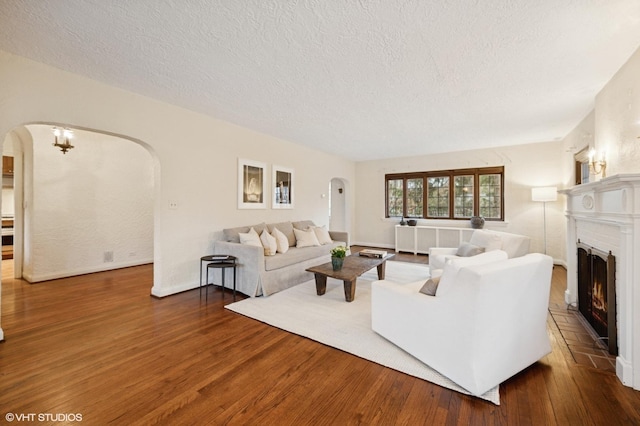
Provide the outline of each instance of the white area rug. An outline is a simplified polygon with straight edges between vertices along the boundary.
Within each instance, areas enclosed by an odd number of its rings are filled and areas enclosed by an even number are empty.
[[[357,281],[354,301],[348,304],[345,300],[342,281],[328,278],[326,295],[316,296],[315,282],[312,280],[266,297],[250,298],[224,306],[230,310],[279,328],[311,339],[407,374],[455,391],[469,395],[467,391],[377,334],[371,328],[371,282],[377,279],[376,268],[360,276]],[[388,261],[386,268],[386,279],[402,284],[428,278],[428,268],[424,265]],[[486,393],[480,397],[499,406],[499,386]]]

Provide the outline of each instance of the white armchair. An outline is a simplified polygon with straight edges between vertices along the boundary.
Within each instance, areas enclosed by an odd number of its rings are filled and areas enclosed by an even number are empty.
[[[513,258],[523,256],[529,252],[530,238],[526,236],[498,231],[486,230],[475,230],[473,233],[469,242],[471,245],[476,246],[488,251],[500,249],[506,252],[509,258]],[[461,257],[456,254],[459,248],[450,248],[434,247],[429,250],[429,267],[431,272],[443,269],[447,260]]]
[[[435,297],[419,293],[424,281],[401,285],[388,281],[375,281],[372,285],[372,327],[374,331],[459,385],[474,395],[481,395],[540,359],[552,351],[546,326],[552,267],[552,257],[536,253],[515,258],[479,265],[460,267],[451,262],[445,266]]]

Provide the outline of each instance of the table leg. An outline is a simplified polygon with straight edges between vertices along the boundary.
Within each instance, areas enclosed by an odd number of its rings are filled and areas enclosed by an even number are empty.
[[[379,265],[377,267],[378,279],[380,280],[384,280],[385,278],[386,260]]]
[[[225,284],[225,269],[227,269],[223,267],[222,269],[221,267],[222,273],[221,272],[222,285],[222,297],[224,300]]]
[[[235,302],[236,298],[236,267],[234,264],[233,269],[233,299]]]
[[[206,276],[205,291],[205,299],[208,304],[208,295],[209,271],[210,269],[207,264]]]
[[[315,273],[315,279],[316,285],[317,295],[324,295],[326,291],[327,276],[321,274]]]
[[[354,299],[355,295],[356,283],[356,279],[352,280],[353,281],[344,280],[344,286],[345,300],[348,302],[352,302]]]

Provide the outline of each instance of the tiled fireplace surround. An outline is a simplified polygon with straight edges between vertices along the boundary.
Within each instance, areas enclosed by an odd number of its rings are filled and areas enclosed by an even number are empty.
[[[577,245],[578,240],[599,250],[612,253],[616,259],[616,278],[618,353],[616,360],[616,374],[624,385],[640,390],[640,174],[620,174],[559,192],[567,195],[567,289],[565,293],[565,302],[576,306],[578,300],[577,277]]]

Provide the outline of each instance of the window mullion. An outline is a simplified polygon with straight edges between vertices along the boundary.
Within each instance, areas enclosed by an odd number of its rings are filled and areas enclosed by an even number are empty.
[[[479,216],[480,214],[480,187],[479,174],[477,171],[474,175],[474,216]]]
[[[408,190],[408,186],[407,184],[408,178],[405,177],[403,180],[403,217],[408,217],[408,210],[407,203],[408,199],[407,194]]]

